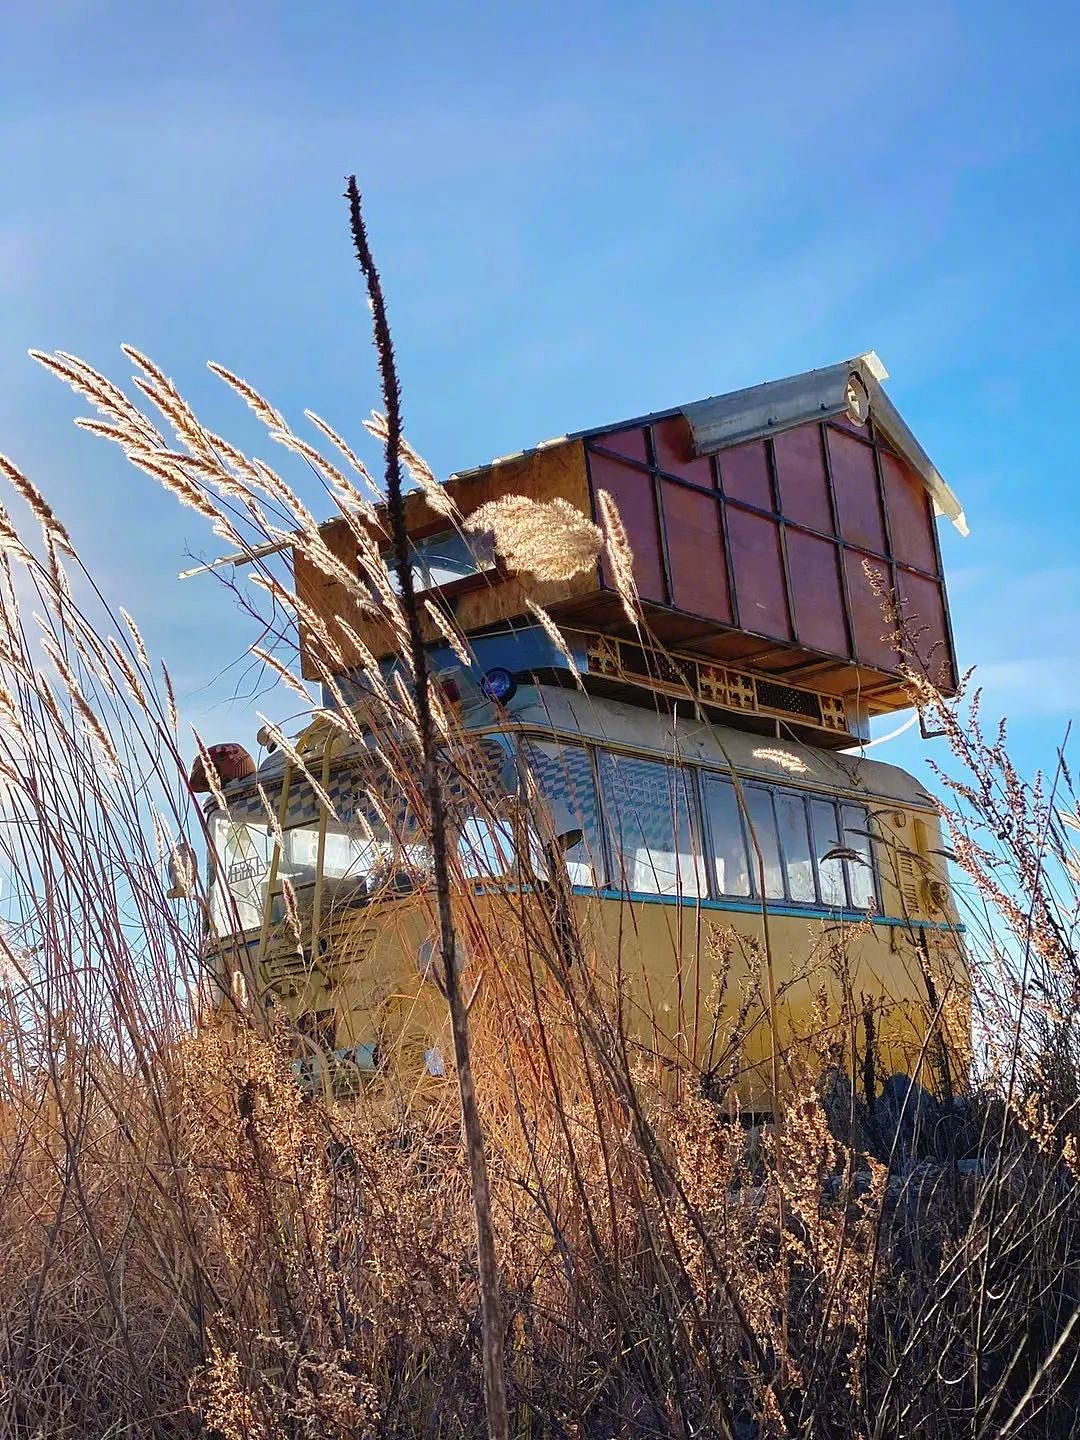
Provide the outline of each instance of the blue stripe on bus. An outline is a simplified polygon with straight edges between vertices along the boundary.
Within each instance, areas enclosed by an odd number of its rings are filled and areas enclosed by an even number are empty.
[[[966,926],[928,920],[869,915],[865,912],[842,909],[823,909],[806,906],[767,902],[766,909],[769,916],[827,920],[861,923],[869,919],[872,924],[890,927],[906,927],[960,933],[966,933]],[[761,915],[761,902],[753,900],[718,899],[593,888],[575,885],[572,889],[574,895],[609,900],[631,901],[635,903],[671,905]]]
[[[869,915],[865,912],[842,909],[827,909],[787,904],[768,903],[766,909],[770,917],[830,920],[834,922],[861,923],[869,920],[872,925],[937,931],[966,934],[966,925],[928,920]],[[575,885],[571,887],[573,895],[580,897],[648,904],[656,904],[760,915],[762,910],[760,902],[754,900],[718,899],[603,889]],[[496,894],[519,893],[507,887],[488,889],[478,886],[473,888],[476,894]],[[262,938],[254,937],[242,942],[246,949],[259,946]]]

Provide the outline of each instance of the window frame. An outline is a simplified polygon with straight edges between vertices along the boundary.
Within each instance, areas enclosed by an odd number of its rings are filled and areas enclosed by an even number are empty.
[[[756,856],[751,842],[741,790],[757,789],[769,794],[784,894],[779,897],[764,897],[765,905],[781,905],[808,912],[852,913],[864,916],[883,914],[879,863],[869,801],[755,777],[733,776],[732,772],[718,767],[678,761],[652,754],[606,746],[588,737],[567,737],[531,731],[522,732],[520,739],[563,746],[573,745],[585,750],[597,804],[598,829],[602,852],[603,876],[596,884],[574,887],[594,892],[613,891],[622,894],[647,893],[624,890],[616,882],[617,870],[599,758],[601,752],[675,768],[685,776],[691,838],[696,842],[704,876],[704,894],[656,892],[656,899],[690,905],[705,899],[745,904],[762,902]],[[864,818],[870,873],[870,903],[864,906],[854,902],[849,860],[840,860],[844,891],[842,903],[831,903],[824,898],[813,812],[813,801],[832,806],[839,846],[845,845],[844,808],[856,808]],[[750,884],[750,895],[721,893],[716,880],[714,833],[706,797],[708,779],[733,787]],[[803,807],[815,893],[814,900],[792,899],[787,857],[777,803],[777,795],[798,797]]]
[[[866,914],[883,914],[877,847],[879,842],[873,828],[874,813],[868,804],[849,798],[838,798],[835,802],[837,812],[839,843],[843,846],[849,829],[844,822],[844,811],[846,807],[860,810],[865,827],[858,833],[866,837],[867,862],[870,878],[871,904],[867,906],[857,905],[852,898],[851,862],[844,860],[844,870],[849,902],[852,909]]]
[[[848,861],[840,860],[840,872],[843,883],[843,904],[839,906],[828,904],[824,898],[824,889],[821,877],[819,847],[816,831],[814,813],[814,803],[825,803],[831,807],[836,837],[834,843],[838,848],[843,846],[843,825],[838,801],[835,797],[816,793],[809,795],[805,805],[817,889],[823,908],[854,910],[851,900],[851,888],[848,871]]]
[[[624,894],[648,894],[662,900],[670,900],[689,905],[714,897],[709,873],[711,858],[705,847],[705,832],[698,773],[701,767],[654,755],[616,749],[586,742],[587,748],[593,752],[591,759],[605,853],[605,868],[610,887]],[[672,811],[674,848],[672,852],[676,885],[674,890],[626,890],[617,885],[611,885],[611,878],[624,873],[614,846],[613,829],[622,829],[618,822],[613,825],[607,810],[599,756],[603,753],[632,762],[654,765],[666,772],[675,772],[681,782],[686,801],[686,819],[690,849],[689,856],[691,875],[696,878],[699,889],[693,892],[681,885],[682,871],[679,848],[680,826],[677,810]],[[676,791],[672,786],[673,803],[677,806]],[[657,874],[655,862],[652,867]]]
[[[786,904],[817,908],[848,908],[846,904],[840,907],[826,905],[824,898],[812,824],[812,800],[820,796],[793,786],[766,786],[772,793],[774,819],[785,894],[782,902]],[[801,803],[807,841],[814,897],[811,901],[795,898],[791,893],[791,877],[778,800],[779,795],[797,798]],[[845,903],[849,898],[845,871],[841,871],[845,875],[844,894]]]
[[[438,595],[444,598],[451,598],[466,591],[489,585],[493,579],[505,578],[504,570],[489,538],[482,532],[467,538],[452,526],[438,523],[413,533],[409,536],[410,568],[413,574],[415,593],[420,596]],[[447,538],[461,542],[476,564],[473,570],[441,583],[435,580],[432,573],[434,567],[428,557],[429,547]],[[382,558],[388,565],[392,583],[396,590],[397,580],[391,551],[385,551]]]
[[[699,766],[692,766],[697,773],[697,786],[699,807],[702,819],[702,833],[707,845],[706,864],[709,880],[709,898],[721,900],[727,899],[747,902],[757,898],[756,868],[754,855],[747,826],[747,817],[735,781],[730,772]],[[748,893],[743,895],[732,892],[721,892],[716,883],[716,850],[712,817],[706,798],[706,783],[708,779],[730,788],[735,805],[746,865]]]
[[[704,777],[713,776],[728,780],[736,790],[758,789],[769,794],[784,894],[779,897],[761,897],[757,859],[751,841],[743,805],[739,803],[739,814],[750,874],[751,898],[759,903],[764,898],[766,904],[781,904],[805,910],[841,911],[868,915],[881,913],[881,893],[876,852],[868,804],[848,797],[765,780],[740,778],[736,787],[728,772],[705,766],[691,766],[697,771],[702,788],[701,797],[709,848],[710,898],[722,900],[746,900],[743,896],[721,894],[716,890],[711,823],[704,802]],[[869,855],[871,903],[865,907],[853,901],[849,860],[841,861],[844,890],[843,903],[833,904],[826,899],[821,877],[813,814],[813,801],[830,805],[834,813],[839,845],[843,845],[846,828],[842,811],[846,805],[860,810],[864,816]],[[792,898],[787,853],[778,813],[777,796],[795,796],[802,804],[808,839],[815,894],[813,901]]]
[[[790,899],[786,857],[779,825],[774,787],[767,783],[754,780],[743,781],[741,776],[735,793],[741,788],[747,798],[745,808],[740,798],[740,812],[743,824],[753,899],[775,904],[800,904],[808,906],[816,902],[798,902]],[[751,836],[751,825],[754,817],[746,813],[750,808],[748,794],[751,791],[767,794],[772,818],[773,834],[783,890],[780,896],[761,896],[760,889],[759,861]],[[815,872],[815,895],[817,894],[816,871]]]

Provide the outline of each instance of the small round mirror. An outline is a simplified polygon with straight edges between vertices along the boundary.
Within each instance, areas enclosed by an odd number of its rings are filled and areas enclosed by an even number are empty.
[[[858,373],[853,371],[848,376],[845,392],[845,400],[848,418],[855,424],[862,425],[866,423],[870,412],[870,399],[868,390],[864,381]]]

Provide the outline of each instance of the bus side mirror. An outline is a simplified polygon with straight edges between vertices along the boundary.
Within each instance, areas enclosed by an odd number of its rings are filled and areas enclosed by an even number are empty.
[[[579,828],[572,828],[557,834],[554,838],[554,843],[560,854],[565,854],[572,849],[583,840],[583,830]]]

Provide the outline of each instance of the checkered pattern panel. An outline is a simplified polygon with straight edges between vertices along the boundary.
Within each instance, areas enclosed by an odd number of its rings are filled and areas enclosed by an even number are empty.
[[[253,789],[234,796],[226,789],[229,816],[235,821],[253,824],[265,823],[266,809],[258,790]],[[269,786],[264,786],[264,790],[269,799],[271,806],[275,807],[275,815],[280,793],[280,785],[274,784]]]
[[[671,850],[676,820],[680,831],[688,827],[689,809],[685,778],[671,766],[601,752],[599,756],[601,787],[607,798],[612,826],[627,841],[648,849]]]
[[[600,780],[613,855],[615,879],[630,889],[663,894],[682,893],[688,895],[704,893],[705,876],[700,854],[699,827],[687,775],[672,765],[599,752]]]
[[[606,867],[599,801],[596,789],[590,751],[582,746],[523,741],[521,745],[521,760],[533,777],[541,794],[552,808],[553,819],[565,819],[557,814],[561,807],[582,831],[582,840],[565,851],[563,857],[568,877],[573,885],[593,886],[604,884]]]
[[[364,822],[377,834],[387,828],[398,841],[413,840],[420,824],[401,786],[379,765],[369,764],[341,767],[330,774],[327,792],[340,822],[347,827]],[[445,764],[442,774],[444,793],[450,808],[474,809],[477,796],[489,800],[507,792],[505,774],[510,752],[496,740],[485,739],[469,747],[456,764]],[[316,827],[319,822],[320,804],[309,782],[301,775],[294,775],[289,787],[283,828]],[[229,799],[229,812],[235,820],[255,824],[266,823],[266,809],[258,790],[249,789]],[[263,786],[276,817],[280,800],[280,783]]]
[[[387,778],[355,768],[338,770],[331,775],[327,792],[341,823],[348,826],[364,820],[376,832],[388,824],[396,835],[404,836],[416,830],[416,820],[401,789]],[[285,813],[282,818],[283,828],[315,827],[319,824],[320,804],[309,782],[301,776],[294,776],[289,786]],[[250,790],[235,796],[229,796],[229,813],[234,820],[255,824],[266,824],[266,807],[258,790]],[[262,787],[276,818],[279,813],[281,786],[277,783]]]
[[[546,800],[564,802],[577,819],[586,836],[599,835],[600,829],[599,805],[594,781],[590,753],[584,747],[571,745],[558,746],[526,741],[521,745],[523,758]]]

